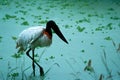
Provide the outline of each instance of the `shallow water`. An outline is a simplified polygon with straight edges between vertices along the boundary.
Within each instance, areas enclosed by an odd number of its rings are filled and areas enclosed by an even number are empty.
[[[34,26],[40,25],[45,26],[47,21],[51,20],[55,21],[66,38],[70,44],[66,44],[61,40],[54,34],[53,37],[53,42],[51,46],[47,48],[37,48],[35,52],[39,56],[35,57],[39,60],[39,64],[43,67],[45,72],[47,72],[43,78],[43,80],[119,80],[120,78],[120,64],[119,66],[120,58],[120,54],[119,50],[120,38],[119,36],[120,32],[120,1],[116,0],[110,0],[112,1],[106,0],[90,0],[92,1],[86,0],[54,0],[31,0],[33,1],[27,0],[19,0],[21,1],[15,0],[1,0],[0,3],[0,64],[0,80],[42,80],[42,79],[39,75],[38,67],[36,65],[36,76],[34,77],[32,76],[32,72],[31,61],[25,54],[18,58],[13,57],[14,54],[17,53],[17,49],[15,49],[16,43],[15,44],[15,39],[12,37],[18,37],[19,33],[23,30],[29,27]],[[85,69],[89,62],[90,59],[92,64]],[[102,74],[102,79],[99,79],[101,74]]]

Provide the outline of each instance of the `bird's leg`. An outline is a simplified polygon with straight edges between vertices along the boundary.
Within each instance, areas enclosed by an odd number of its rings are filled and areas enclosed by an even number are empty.
[[[33,59],[32,62],[33,74],[35,77],[35,68],[34,59],[35,61],[34,56],[34,50],[32,50],[32,55]]]
[[[34,62],[40,69],[40,75],[43,76],[44,76],[44,71],[42,67],[29,55],[30,50],[31,52],[31,47],[26,53],[27,56],[31,59],[33,60],[31,61],[35,61]]]

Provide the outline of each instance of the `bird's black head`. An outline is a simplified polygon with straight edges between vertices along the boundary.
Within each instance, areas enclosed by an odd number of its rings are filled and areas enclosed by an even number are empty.
[[[47,22],[46,26],[46,30],[52,35],[51,27],[54,31],[59,37],[60,38],[65,42],[68,44],[67,40],[65,38],[58,27],[56,23],[52,20],[51,20]]]

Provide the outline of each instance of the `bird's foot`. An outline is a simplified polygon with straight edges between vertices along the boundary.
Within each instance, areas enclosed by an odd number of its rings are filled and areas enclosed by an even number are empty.
[[[44,71],[42,67],[40,67],[40,76],[44,76]]]

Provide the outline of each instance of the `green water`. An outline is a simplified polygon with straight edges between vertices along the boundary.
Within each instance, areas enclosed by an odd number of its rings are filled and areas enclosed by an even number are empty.
[[[56,80],[100,80],[100,74],[102,78],[101,80],[120,80],[120,64],[119,66],[120,58],[120,35],[119,37],[120,31],[120,0],[90,0],[92,1],[86,0],[1,0],[0,3],[0,80]],[[54,20],[57,24],[69,43],[70,44],[66,44],[61,40],[54,34],[53,37],[53,41],[51,46],[46,48],[37,48],[35,52],[36,54],[36,58],[39,64],[43,67],[45,72],[47,72],[42,79],[39,75],[38,67],[36,65],[36,75],[37,76],[33,77],[32,72],[31,61],[25,54],[19,55],[17,54],[16,43],[15,41],[21,31],[27,28],[40,25],[45,26],[47,21]],[[91,64],[87,65],[89,64],[91,60]]]

